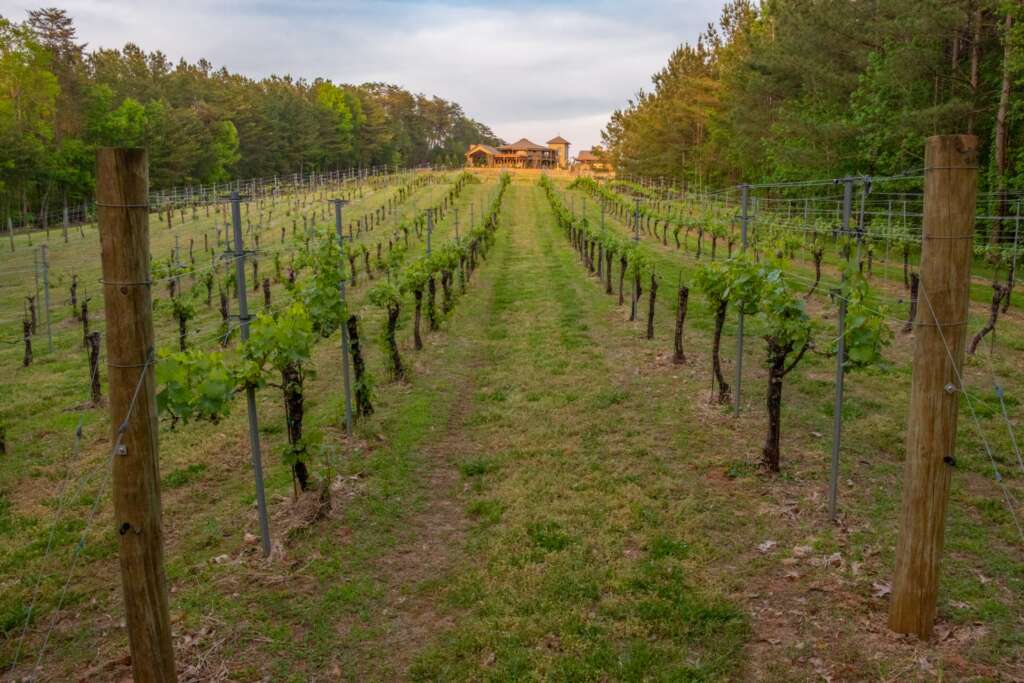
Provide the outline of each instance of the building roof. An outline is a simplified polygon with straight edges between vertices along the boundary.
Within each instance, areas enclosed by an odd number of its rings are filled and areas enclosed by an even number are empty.
[[[588,161],[599,161],[600,157],[591,150],[581,150],[577,156],[577,160],[585,162]]]
[[[567,144],[565,145],[572,144],[560,136],[557,136],[547,141],[547,144]]]
[[[498,154],[498,150],[494,147],[484,144],[473,144],[467,153],[470,154],[477,151],[483,151],[490,155],[494,155]]]
[[[502,151],[549,151],[549,148],[534,143],[525,138],[522,138],[517,142],[499,147],[498,149]]]

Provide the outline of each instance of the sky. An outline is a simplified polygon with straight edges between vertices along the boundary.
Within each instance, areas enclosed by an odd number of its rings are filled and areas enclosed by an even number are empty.
[[[23,0],[0,0],[0,15],[20,21],[28,9],[55,4],[67,10],[75,20],[81,40],[93,47],[119,48],[131,41],[148,51],[161,50],[172,60],[207,58],[213,65],[256,78],[275,74],[352,83],[383,81],[459,103],[468,115],[492,127],[498,136],[510,142],[525,137],[542,144],[557,134],[571,141],[571,154],[600,143],[600,134],[613,110],[623,107],[638,89],[650,87],[650,77],[665,64],[672,50],[683,42],[693,42],[706,25],[717,18],[724,0],[653,0],[649,2],[613,2],[606,0],[507,0],[501,3],[478,0],[389,0],[375,3],[335,0],[48,0],[27,4]]]

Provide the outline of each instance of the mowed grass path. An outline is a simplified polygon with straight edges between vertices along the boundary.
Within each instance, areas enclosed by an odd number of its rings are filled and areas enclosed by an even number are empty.
[[[439,592],[456,624],[415,660],[411,677],[427,680],[451,680],[711,678],[737,670],[748,626],[740,610],[719,596],[697,570],[705,541],[692,533],[683,513],[687,502],[673,499],[675,449],[644,427],[642,382],[609,349],[608,325],[616,325],[612,302],[586,281],[558,232],[541,190],[532,184],[515,184],[509,195],[504,223],[490,268],[497,268],[492,290],[476,321],[483,333],[474,390],[463,430],[448,457],[457,463],[465,488],[465,512],[475,523],[467,538],[464,560]]]

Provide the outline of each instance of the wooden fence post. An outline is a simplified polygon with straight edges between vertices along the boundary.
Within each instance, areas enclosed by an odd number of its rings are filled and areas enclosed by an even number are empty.
[[[914,326],[915,340],[910,410],[908,420],[900,534],[897,548],[889,620],[891,630],[929,638],[933,629],[949,487],[955,460],[954,455],[962,365],[965,348],[976,197],[978,142],[974,135],[946,135],[930,137],[926,142],[922,250],[920,269],[920,298]]]
[[[114,443],[113,468],[114,517],[119,539],[120,565],[134,680],[138,682],[176,681],[163,554],[163,544],[158,463],[158,431],[153,360],[154,339],[151,296],[148,209],[148,162],[145,150],[104,148],[97,151],[97,205],[107,326],[106,345],[109,370],[109,401]]]

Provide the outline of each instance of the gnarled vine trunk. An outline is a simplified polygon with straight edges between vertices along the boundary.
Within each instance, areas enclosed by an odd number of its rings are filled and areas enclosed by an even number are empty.
[[[421,287],[414,291],[415,308],[414,306],[414,324],[413,328],[414,336],[414,346],[415,350],[421,350],[423,346],[420,329],[423,292]]]
[[[101,383],[99,371],[100,337],[100,332],[92,332],[88,337],[90,373],[90,387],[91,401],[93,405],[98,405],[101,401]]]
[[[821,270],[824,251],[820,246],[812,251],[815,269],[815,280],[810,289],[805,296],[808,300],[816,290],[819,285],[821,277]]]
[[[399,380],[404,378],[404,368],[401,359],[396,339],[396,332],[400,311],[400,307],[396,304],[388,305],[387,312],[386,340],[388,345],[390,367],[393,379]]]
[[[631,297],[631,307],[629,321],[636,321],[639,314],[639,304],[642,294],[641,276],[639,268],[637,268],[633,280],[633,291]]]
[[[179,346],[179,350],[183,352],[187,349],[187,324],[188,318],[184,315],[179,315],[178,318]]]
[[[31,365],[33,357],[31,338],[31,322],[27,319],[23,319],[23,340],[24,346],[23,367],[27,367]]]
[[[910,297],[908,319],[901,331],[904,333],[909,333],[912,331],[914,322],[916,318],[918,304],[919,284],[919,275],[916,273],[911,273],[910,278]]]
[[[436,308],[436,282],[434,276],[432,275],[428,278],[427,305],[428,326],[430,331],[436,331],[438,328],[438,318]]]
[[[83,329],[83,345],[88,345],[88,337],[90,332],[88,303],[89,299],[85,299],[82,303],[81,310],[81,318]]]
[[[624,278],[627,266],[627,260],[623,255],[620,259],[620,269],[618,291],[618,305],[623,305],[624,301]]]
[[[227,346],[229,337],[229,321],[228,298],[223,289],[219,289],[219,310],[221,318],[221,331],[220,344],[223,348]]]
[[[350,315],[346,323],[348,331],[355,380],[354,385],[354,391],[356,403],[356,414],[363,417],[372,415],[374,410],[371,401],[369,380],[367,376],[365,363],[361,350],[358,327],[358,318],[354,315]]]
[[[77,320],[79,317],[77,291],[78,288],[77,275],[72,274],[72,281],[70,287],[70,302],[72,309],[72,317]]]
[[[291,363],[282,368],[282,388],[285,408],[288,442],[291,446],[293,474],[300,490],[304,491],[308,490],[309,474],[304,457],[306,452],[302,439],[304,411],[303,376],[301,365],[297,363]]]
[[[973,338],[968,349],[968,353],[972,355],[976,353],[977,348],[984,337],[994,330],[997,322],[1000,310],[1000,305],[1005,297],[1008,296],[1009,290],[1006,285],[998,284],[992,284],[993,294],[990,306],[990,314],[986,323],[983,327]]]
[[[678,299],[675,324],[674,339],[674,351],[673,362],[676,364],[685,364],[686,360],[683,343],[683,330],[687,311],[689,291],[687,287],[680,285],[678,293]]]
[[[902,248],[903,264],[903,276],[905,288],[910,288],[909,270],[909,266],[910,244],[904,244]]]
[[[443,294],[442,309],[442,314],[446,315],[452,310],[453,306],[452,293],[451,288],[452,272],[449,270],[444,270],[441,274],[441,282]]]
[[[778,472],[780,461],[781,413],[781,405],[783,382],[785,371],[785,361],[790,349],[779,345],[769,339],[769,375],[766,402],[768,417],[768,427],[765,444],[762,451],[762,463],[769,471]]]
[[[647,318],[647,339],[649,340],[654,338],[654,325],[655,307],[657,288],[658,287],[656,275],[652,273],[651,278],[651,282],[649,294],[649,302]]]
[[[712,353],[713,370],[715,378],[719,388],[717,403],[726,404],[730,401],[730,386],[725,380],[722,368],[720,355],[721,339],[727,311],[728,301],[723,300],[718,303],[715,313],[715,323]]]
[[[605,270],[606,284],[606,294],[611,295],[613,294],[612,274],[613,266],[612,268],[614,254],[610,251],[606,251],[606,266]]]

